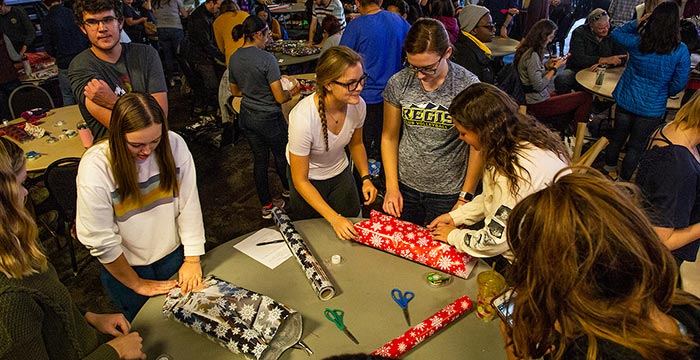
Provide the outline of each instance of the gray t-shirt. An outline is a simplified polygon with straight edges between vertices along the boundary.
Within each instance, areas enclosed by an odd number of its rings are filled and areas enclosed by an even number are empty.
[[[436,90],[426,91],[415,73],[409,69],[404,69],[391,77],[383,93],[384,100],[401,110],[403,136],[399,142],[398,165],[399,182],[415,190],[433,194],[447,195],[459,193],[465,177],[468,157],[468,145],[461,140],[449,114],[448,109],[455,96],[472,84],[480,82],[476,76],[458,64],[448,62],[449,70],[444,83]]]
[[[182,29],[183,27],[181,22],[179,9],[184,9],[184,6],[182,0],[162,0],[159,8],[155,9],[154,13],[157,21],[157,28],[173,28]]]
[[[130,92],[139,92],[152,94],[168,92],[161,62],[157,52],[153,47],[144,44],[122,43],[122,53],[117,63],[113,64],[99,59],[90,49],[86,49],[75,57],[70,64],[68,74],[73,94],[82,114],[96,141],[107,135],[108,129],[90,114],[85,106],[84,87],[93,79],[104,80],[110,87],[116,95],[120,96]]]
[[[272,54],[254,46],[247,47],[239,48],[231,57],[229,63],[229,82],[237,85],[243,94],[241,107],[249,111],[272,112],[281,111],[281,106],[275,99],[271,89],[270,84],[281,79],[280,69],[276,59]]]

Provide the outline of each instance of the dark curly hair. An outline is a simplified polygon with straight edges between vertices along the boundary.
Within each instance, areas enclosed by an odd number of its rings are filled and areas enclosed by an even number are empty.
[[[74,14],[77,22],[82,25],[84,13],[94,14],[106,11],[113,10],[116,18],[122,19],[122,3],[117,0],[76,0],[73,6]]]
[[[672,52],[679,46],[681,41],[680,30],[680,10],[677,4],[670,2],[665,2],[658,5],[653,11],[647,22],[642,24],[639,28],[640,37],[639,48],[640,52],[645,53],[667,54]]]

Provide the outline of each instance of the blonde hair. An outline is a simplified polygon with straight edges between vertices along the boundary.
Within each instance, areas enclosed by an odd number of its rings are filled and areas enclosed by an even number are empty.
[[[677,128],[687,129],[694,128],[700,128],[700,91],[696,91],[688,102],[682,106],[671,123]]]
[[[38,232],[36,224],[20,199],[20,189],[17,182],[17,176],[24,164],[24,158],[22,150],[14,143],[4,138],[0,138],[0,270],[6,277],[18,279],[36,273],[46,271],[48,266],[46,257],[42,251],[38,239]]]
[[[615,343],[637,352],[645,359],[687,359],[689,349],[696,345],[690,339],[656,330],[650,315],[657,310],[667,314],[673,305],[687,304],[696,305],[698,300],[676,288],[677,268],[670,251],[660,242],[649,220],[638,206],[639,194],[633,184],[611,182],[594,169],[577,167],[573,173],[561,176],[567,169],[560,171],[552,185],[523,199],[508,216],[508,243],[516,256],[508,275],[517,293],[514,301],[512,340],[518,355],[535,358],[543,356],[554,345],[552,359],[562,359],[571,343],[584,338],[588,342],[587,359],[597,359],[598,344],[603,340]]]
[[[318,97],[318,110],[321,121],[323,137],[326,151],[328,151],[328,130],[325,106],[326,97],[328,96],[328,92],[325,87],[344,75],[345,71],[351,66],[357,64],[362,64],[362,59],[360,55],[351,49],[345,46],[335,46],[326,50],[320,58],[316,68],[316,83],[315,90]]]

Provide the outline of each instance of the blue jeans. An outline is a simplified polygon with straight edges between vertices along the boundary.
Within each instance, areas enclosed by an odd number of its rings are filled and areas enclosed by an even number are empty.
[[[68,77],[68,69],[58,69],[58,78],[60,91],[61,91],[63,106],[67,106],[76,104],[72,93],[70,81]]]
[[[157,30],[159,42],[162,50],[165,76],[168,81],[172,79],[173,75],[177,70],[177,60],[176,56],[179,50],[180,45],[184,37],[184,33],[183,29],[173,28],[158,28]]]
[[[619,155],[627,139],[627,145],[619,176],[621,180],[629,181],[637,166],[646,146],[648,138],[652,133],[660,124],[662,120],[661,118],[646,117],[634,114],[622,108],[618,105],[615,112],[615,119],[612,136],[609,144],[606,149],[606,162],[605,169],[609,171],[616,169]]]
[[[399,188],[403,198],[403,209],[401,213],[401,219],[408,221],[421,226],[427,225],[438,216],[450,211],[457,201],[459,194],[446,195],[432,194],[415,190],[399,182]]]
[[[120,308],[127,319],[131,322],[137,314],[140,309],[146,302],[150,298],[138,294],[114,278],[103,266],[100,279],[108,294],[116,306]],[[141,279],[156,280],[166,280],[172,277],[179,269],[182,265],[184,260],[184,251],[183,246],[179,246],[178,248],[158,261],[149,265],[141,266],[131,266]]]
[[[262,205],[265,206],[271,203],[272,199],[270,192],[267,172],[269,161],[269,155],[271,151],[275,162],[276,171],[285,189],[289,189],[289,184],[286,176],[287,162],[285,157],[288,136],[287,125],[282,112],[264,113],[254,112],[241,108],[239,119],[241,128],[245,131],[245,135],[250,145],[254,158],[254,179],[259,199]]]

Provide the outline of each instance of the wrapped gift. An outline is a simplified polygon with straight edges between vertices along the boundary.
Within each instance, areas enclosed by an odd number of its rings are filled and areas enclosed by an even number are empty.
[[[373,210],[370,215],[370,219],[358,223],[354,225],[358,233],[357,242],[364,244],[407,259],[466,279],[472,270],[476,262],[468,254],[459,252],[455,248],[448,244],[433,239],[432,233],[428,229]]]
[[[293,310],[267,296],[242,288],[210,275],[204,279],[204,286],[202,290],[189,292],[183,295],[179,288],[172,289],[167,295],[163,310],[164,316],[172,318],[233,352],[240,353],[253,358],[266,360],[277,359],[287,349],[297,344],[301,337],[303,329],[301,315]]]
[[[401,335],[373,352],[372,355],[378,355],[390,358],[398,358],[446,326],[454,321],[462,315],[472,309],[472,300],[467,296],[463,296],[434,314],[422,322],[416,325]]]

